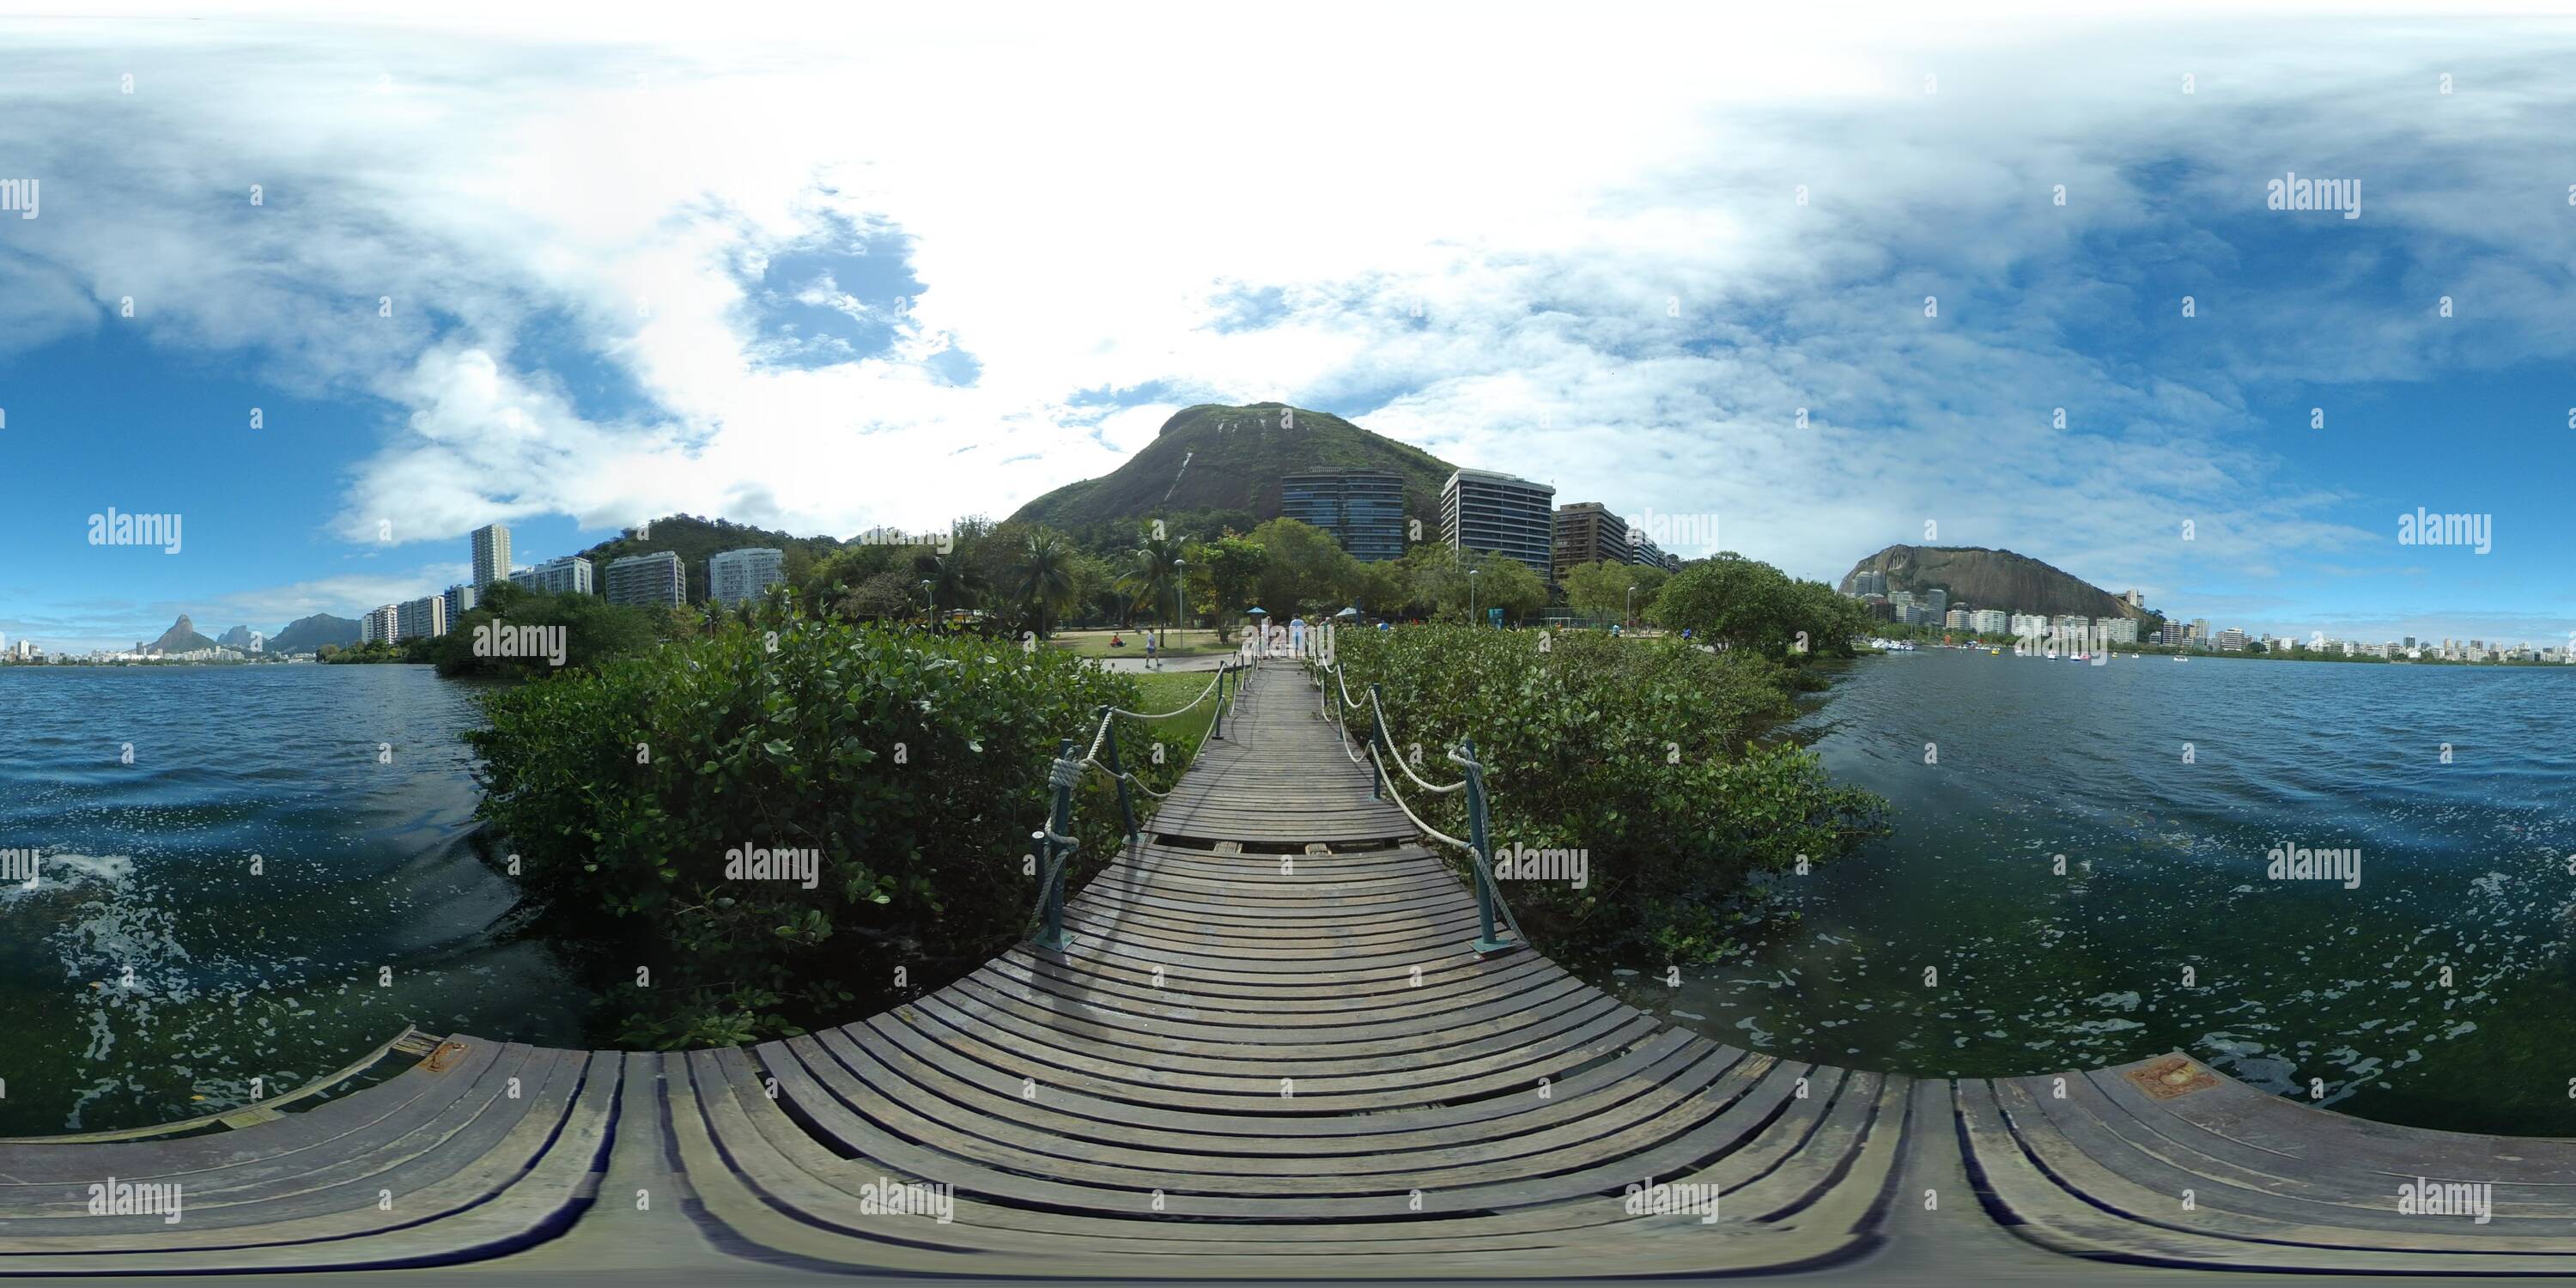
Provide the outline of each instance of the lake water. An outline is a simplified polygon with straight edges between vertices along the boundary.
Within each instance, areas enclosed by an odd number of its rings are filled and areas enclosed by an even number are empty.
[[[2576,1136],[2576,961],[2569,948],[2576,848],[2576,674],[2538,670],[2122,657],[2102,667],[2005,654],[1927,651],[1850,663],[1820,706],[1798,725],[1833,775],[1891,800],[1894,834],[1786,886],[1802,921],[1763,930],[1750,957],[1666,988],[1660,968],[1619,981],[1631,999],[1739,1046],[1847,1066],[1933,1075],[1997,1076],[2090,1068],[2182,1049],[2251,1084],[2308,1099],[2315,1079],[2340,1111],[2418,1126]],[[2267,879],[2267,852],[2285,842],[2313,849],[2360,849],[2359,882]]]
[[[280,1092],[337,1069],[412,1023],[426,1030],[578,1046],[590,999],[546,949],[495,934],[514,890],[473,853],[471,754],[455,736],[478,723],[470,687],[413,666],[268,665],[212,668],[0,668],[0,849],[39,848],[45,856],[36,888],[0,887],[0,1136],[166,1123],[245,1104],[251,1077]]]
[[[1894,833],[1788,887],[1802,921],[1765,930],[1749,958],[1666,989],[1658,971],[1618,981],[1634,1000],[1736,1044],[1822,1062],[1934,1075],[2004,1075],[2100,1066],[2183,1048],[2254,1084],[2306,1097],[2312,1077],[2343,1111],[2434,1127],[2576,1136],[2576,959],[2569,952],[2576,846],[2576,675],[2538,671],[2124,658],[2102,667],[1936,650],[1853,663],[1799,729],[1837,777],[1890,798]],[[549,950],[495,933],[513,890],[473,853],[471,756],[454,735],[477,722],[470,687],[410,666],[0,670],[0,849],[38,847],[48,856],[36,890],[0,889],[0,1136],[145,1125],[239,1106],[253,1075],[282,1090],[329,1072],[409,1024],[494,1038],[578,1045],[591,999]],[[2265,851],[2281,844],[2361,850],[2360,883],[2267,880]]]

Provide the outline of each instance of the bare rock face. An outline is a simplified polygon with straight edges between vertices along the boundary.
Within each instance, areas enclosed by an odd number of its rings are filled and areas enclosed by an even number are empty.
[[[2114,617],[2156,622],[2161,617],[2039,560],[2008,551],[1982,548],[1892,545],[1858,562],[1837,587],[1849,593],[1862,573],[1885,572],[1889,591],[1910,591],[1919,596],[1935,588],[1946,590],[1950,605],[2054,616],[2074,614],[2091,618]]]

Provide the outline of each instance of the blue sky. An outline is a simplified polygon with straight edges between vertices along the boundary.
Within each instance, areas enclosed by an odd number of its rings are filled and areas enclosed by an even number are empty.
[[[1008,511],[1051,486],[1111,470],[1183,404],[1274,399],[1332,411],[1466,465],[1517,471],[1626,512],[1715,517],[1723,546],[1828,580],[1886,543],[2006,546],[2181,616],[2273,632],[2566,641],[2576,625],[2561,496],[2576,463],[2575,169],[2565,154],[2567,23],[2194,15],[1920,25],[1905,14],[1744,17],[1682,8],[1577,30],[1536,10],[1384,15],[1326,5],[1285,26],[1173,7],[1105,26],[1033,7],[1002,23],[786,10],[724,31],[460,5],[423,30],[276,9],[260,22],[0,21],[0,176],[41,182],[39,217],[0,212],[0,632],[63,648],[131,644],[186,611],[207,634],[428,593],[464,576],[469,528],[505,520],[526,563],[676,510],[835,535]],[[1223,93],[1170,74],[1207,45],[1253,43],[1344,79],[1337,94]],[[88,545],[88,516],[108,509],[183,516],[182,552]],[[2399,544],[2397,516],[2417,509],[2489,516],[2490,552]],[[2361,214],[2267,209],[2265,183],[2291,174],[2358,181]]]

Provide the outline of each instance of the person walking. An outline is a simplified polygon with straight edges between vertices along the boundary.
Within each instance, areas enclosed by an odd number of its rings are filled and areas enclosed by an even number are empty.
[[[1149,670],[1159,670],[1157,637],[1159,632],[1150,628],[1145,634],[1145,652]]]

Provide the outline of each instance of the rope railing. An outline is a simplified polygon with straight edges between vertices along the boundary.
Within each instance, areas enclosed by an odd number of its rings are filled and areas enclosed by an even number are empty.
[[[1491,869],[1490,803],[1472,737],[1446,752],[1446,759],[1464,769],[1465,777],[1458,783],[1436,786],[1415,773],[1392,739],[1383,709],[1381,684],[1368,684],[1366,705],[1372,717],[1367,751],[1374,778],[1373,796],[1391,801],[1425,836],[1466,852],[1477,896],[1480,932],[1474,948],[1485,955],[1528,945],[1529,941],[1503,896]],[[1444,795],[1465,791],[1470,839],[1461,840],[1434,829],[1402,798],[1385,766],[1391,758],[1403,776],[1427,792]],[[1339,662],[1313,662],[1316,672],[1333,676],[1348,710],[1360,709],[1361,703],[1350,698],[1345,669]],[[1333,721],[1332,694],[1317,679],[1325,720]],[[1347,709],[1338,722],[1346,756],[1351,742]],[[1497,915],[1513,937],[1508,942],[1497,936]]]
[[[1061,952],[1068,944],[1063,925],[1066,875],[1078,842],[1073,834],[1071,794],[1085,769],[1095,769],[1117,783],[1123,832],[1131,843],[1141,835],[1132,792],[1141,791],[1158,800],[1168,798],[1169,792],[1157,792],[1123,767],[1114,721],[1121,716],[1152,722],[1181,716],[1214,697],[1215,705],[1211,720],[1192,756],[1193,762],[1210,740],[1222,740],[1229,678],[1244,667],[1221,665],[1207,688],[1185,705],[1165,713],[1136,712],[1105,703],[1096,708],[1097,725],[1088,750],[1076,758],[1074,738],[1063,738],[1049,772],[1049,819],[1032,837],[1044,856],[1040,869],[1038,947]]]

